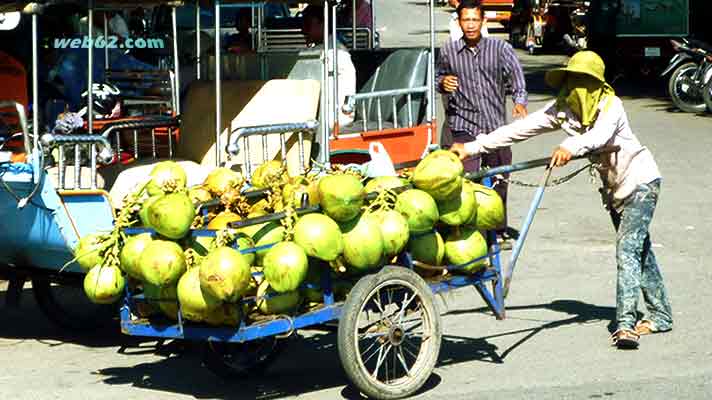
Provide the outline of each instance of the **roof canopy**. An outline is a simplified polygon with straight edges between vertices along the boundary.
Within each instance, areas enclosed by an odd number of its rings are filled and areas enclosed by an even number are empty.
[[[187,4],[195,4],[196,0],[97,0],[93,0],[94,7],[107,8],[118,8],[149,7],[159,5],[169,5],[181,6]],[[18,0],[5,0],[0,5],[0,12],[23,11],[30,12],[38,6],[46,5],[69,4],[76,4],[84,6],[88,6],[90,0],[40,0],[36,1]],[[323,4],[325,0],[265,0],[261,1],[249,0],[221,0],[220,4],[251,3],[271,3],[294,4],[302,3]],[[202,6],[209,7],[213,7],[216,0],[197,0]]]

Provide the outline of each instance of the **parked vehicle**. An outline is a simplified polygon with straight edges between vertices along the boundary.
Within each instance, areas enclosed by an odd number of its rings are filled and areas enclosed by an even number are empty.
[[[670,0],[666,1],[652,0],[599,0],[591,2],[587,15],[588,48],[600,54],[606,63],[606,75],[610,81],[621,75],[632,77],[658,77],[660,72],[665,69],[667,62],[676,52],[669,43],[671,38],[689,36],[690,5],[688,0]]]
[[[674,103],[680,110],[694,113],[703,112],[706,108],[704,94],[704,88],[712,76],[712,46],[700,41],[684,38],[679,41],[671,40],[673,47],[678,53],[671,59],[669,64],[661,76],[671,73],[668,83],[668,92]]]
[[[514,5],[510,25],[510,41],[514,46],[527,49],[531,55],[538,50],[544,48],[552,49],[564,45],[568,50],[577,51],[586,48],[586,15],[589,2],[574,0],[517,0]]]

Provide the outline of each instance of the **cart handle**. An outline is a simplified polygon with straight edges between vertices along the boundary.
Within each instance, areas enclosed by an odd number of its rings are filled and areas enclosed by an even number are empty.
[[[542,158],[508,165],[501,166],[466,174],[463,176],[469,180],[476,181],[483,178],[503,174],[550,165],[551,161],[551,157]],[[573,157],[572,160],[574,160],[618,152],[620,150],[620,146],[605,146],[582,155]]]

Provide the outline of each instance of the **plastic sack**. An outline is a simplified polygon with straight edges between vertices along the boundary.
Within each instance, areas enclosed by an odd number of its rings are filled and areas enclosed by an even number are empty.
[[[363,165],[362,174],[367,177],[390,176],[395,176],[397,175],[392,161],[388,153],[381,142],[369,142],[369,153],[371,160]]]

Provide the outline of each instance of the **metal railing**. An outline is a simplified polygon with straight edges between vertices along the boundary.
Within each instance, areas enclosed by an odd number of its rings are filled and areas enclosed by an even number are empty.
[[[307,42],[305,36],[300,29],[262,29],[260,33],[260,50],[270,51],[271,50],[279,50],[307,48]],[[337,32],[340,34],[340,38],[345,46],[350,49],[373,49],[373,35],[370,28],[360,27],[356,29],[356,38],[355,42],[356,46],[354,48],[353,31],[351,28],[337,28]]]
[[[315,133],[319,126],[319,122],[315,120],[311,120],[300,123],[290,123],[263,125],[259,126],[236,128],[231,134],[226,149],[228,154],[235,157],[241,152],[243,156],[243,165],[247,176],[251,176],[253,167],[251,150],[252,151],[249,138],[253,136],[260,136],[261,162],[254,164],[261,164],[269,161],[269,153],[268,136],[273,135],[279,135],[280,153],[281,159],[283,163],[287,163],[287,134],[297,134],[297,141],[299,161],[299,174],[304,173],[308,167],[309,158],[307,157],[306,150],[304,132]],[[242,146],[239,145],[242,140]]]
[[[377,128],[379,131],[383,129],[384,122],[383,113],[383,99],[390,99],[390,104],[392,115],[391,122],[394,128],[402,128],[415,126],[415,116],[413,110],[413,96],[420,95],[428,95],[430,88],[427,86],[420,86],[420,87],[369,92],[347,96],[346,102],[342,109],[345,113],[349,114],[354,112],[360,104],[360,109],[363,126],[363,131],[369,130],[368,126],[368,122],[373,120],[370,114],[370,109],[374,100],[376,104],[376,118]],[[405,98],[405,106],[407,110],[407,126],[401,126],[399,123],[399,115],[403,98]],[[425,100],[428,97],[423,96]]]
[[[82,189],[81,173],[82,165],[82,147],[89,147],[89,159],[91,171],[91,189],[97,189],[97,161],[105,164],[111,162],[114,156],[110,143],[104,136],[96,134],[84,135],[65,135],[45,134],[40,139],[43,146],[48,150],[54,147],[58,147],[58,181],[57,188],[61,190],[67,189],[65,174],[65,147],[72,147],[74,152],[73,189]],[[97,145],[101,145],[101,150],[97,153]]]

